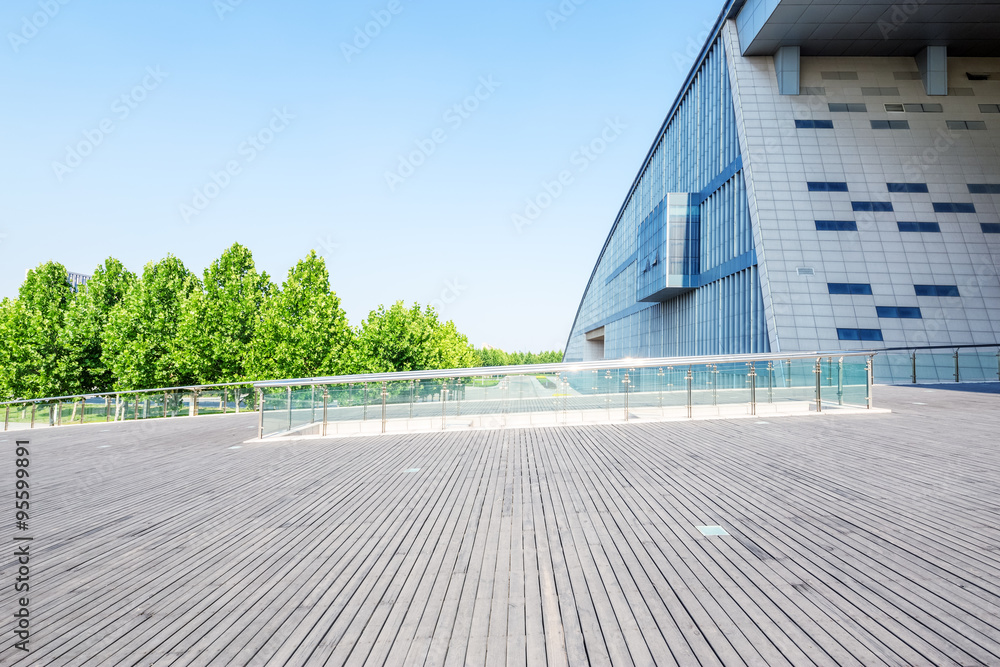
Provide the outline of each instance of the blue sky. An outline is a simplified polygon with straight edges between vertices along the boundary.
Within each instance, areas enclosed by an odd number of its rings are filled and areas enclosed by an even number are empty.
[[[722,3],[567,0],[470,3],[386,0],[349,3],[181,0],[166,3],[95,0],[7,0],[0,11],[0,70],[5,94],[0,102],[0,296],[14,296],[27,268],[52,259],[84,274],[112,255],[135,271],[171,252],[198,274],[227,247],[237,241],[251,248],[258,266],[280,284],[290,266],[313,249],[326,257],[334,287],[354,325],[380,304],[400,300],[433,304],[477,345],[536,350],[562,348],[597,254],[649,146]]]

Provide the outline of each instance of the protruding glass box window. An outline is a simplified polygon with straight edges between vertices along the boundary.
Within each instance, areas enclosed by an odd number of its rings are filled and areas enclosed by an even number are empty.
[[[637,300],[646,302],[665,301],[696,288],[699,269],[699,207],[694,195],[686,193],[670,193],[639,226],[637,284]]]

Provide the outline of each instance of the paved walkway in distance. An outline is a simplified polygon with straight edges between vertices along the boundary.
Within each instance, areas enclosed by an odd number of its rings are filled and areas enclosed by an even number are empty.
[[[13,650],[13,505],[0,528],[0,540],[9,546],[0,573],[4,665],[647,664],[998,665],[1000,656],[1000,395],[918,387],[877,387],[875,402],[893,414],[819,416],[396,435],[356,439],[244,442],[255,433],[255,414],[101,425],[1,434],[7,462],[0,468],[0,485],[11,498],[14,438],[30,437],[31,501],[31,555],[31,653]],[[730,535],[705,537],[696,527],[716,525]]]

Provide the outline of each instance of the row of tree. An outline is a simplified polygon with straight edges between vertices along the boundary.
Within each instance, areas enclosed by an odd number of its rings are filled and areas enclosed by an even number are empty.
[[[201,280],[173,255],[147,265],[139,277],[114,258],[107,259],[79,291],[72,290],[65,267],[52,261],[29,271],[16,299],[5,298],[0,305],[0,394],[4,399],[25,398],[186,385],[361,373],[503,365],[560,360],[560,352],[508,354],[496,349],[475,350],[451,321],[442,322],[433,308],[399,303],[374,310],[357,328],[350,325],[336,293],[331,290],[325,260],[313,252],[293,266],[279,288],[265,272],[257,272],[250,250],[235,243],[205,270]]]

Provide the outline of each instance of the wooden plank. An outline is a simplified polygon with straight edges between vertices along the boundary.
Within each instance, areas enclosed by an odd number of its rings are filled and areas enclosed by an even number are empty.
[[[43,585],[32,589],[33,649],[29,655],[2,648],[2,664],[268,664],[281,662],[419,664],[584,664],[590,662],[681,664],[1000,664],[1000,454],[994,444],[1000,421],[995,396],[910,388],[878,388],[895,414],[563,427],[245,444],[255,427],[255,414],[64,428],[0,436],[7,443],[26,435],[32,439],[32,566]],[[706,539],[693,529],[698,522],[724,525],[731,536]],[[0,467],[0,485],[11,484],[11,469]],[[8,559],[0,567],[8,578],[16,565]],[[8,524],[0,527],[0,540],[13,537]]]

